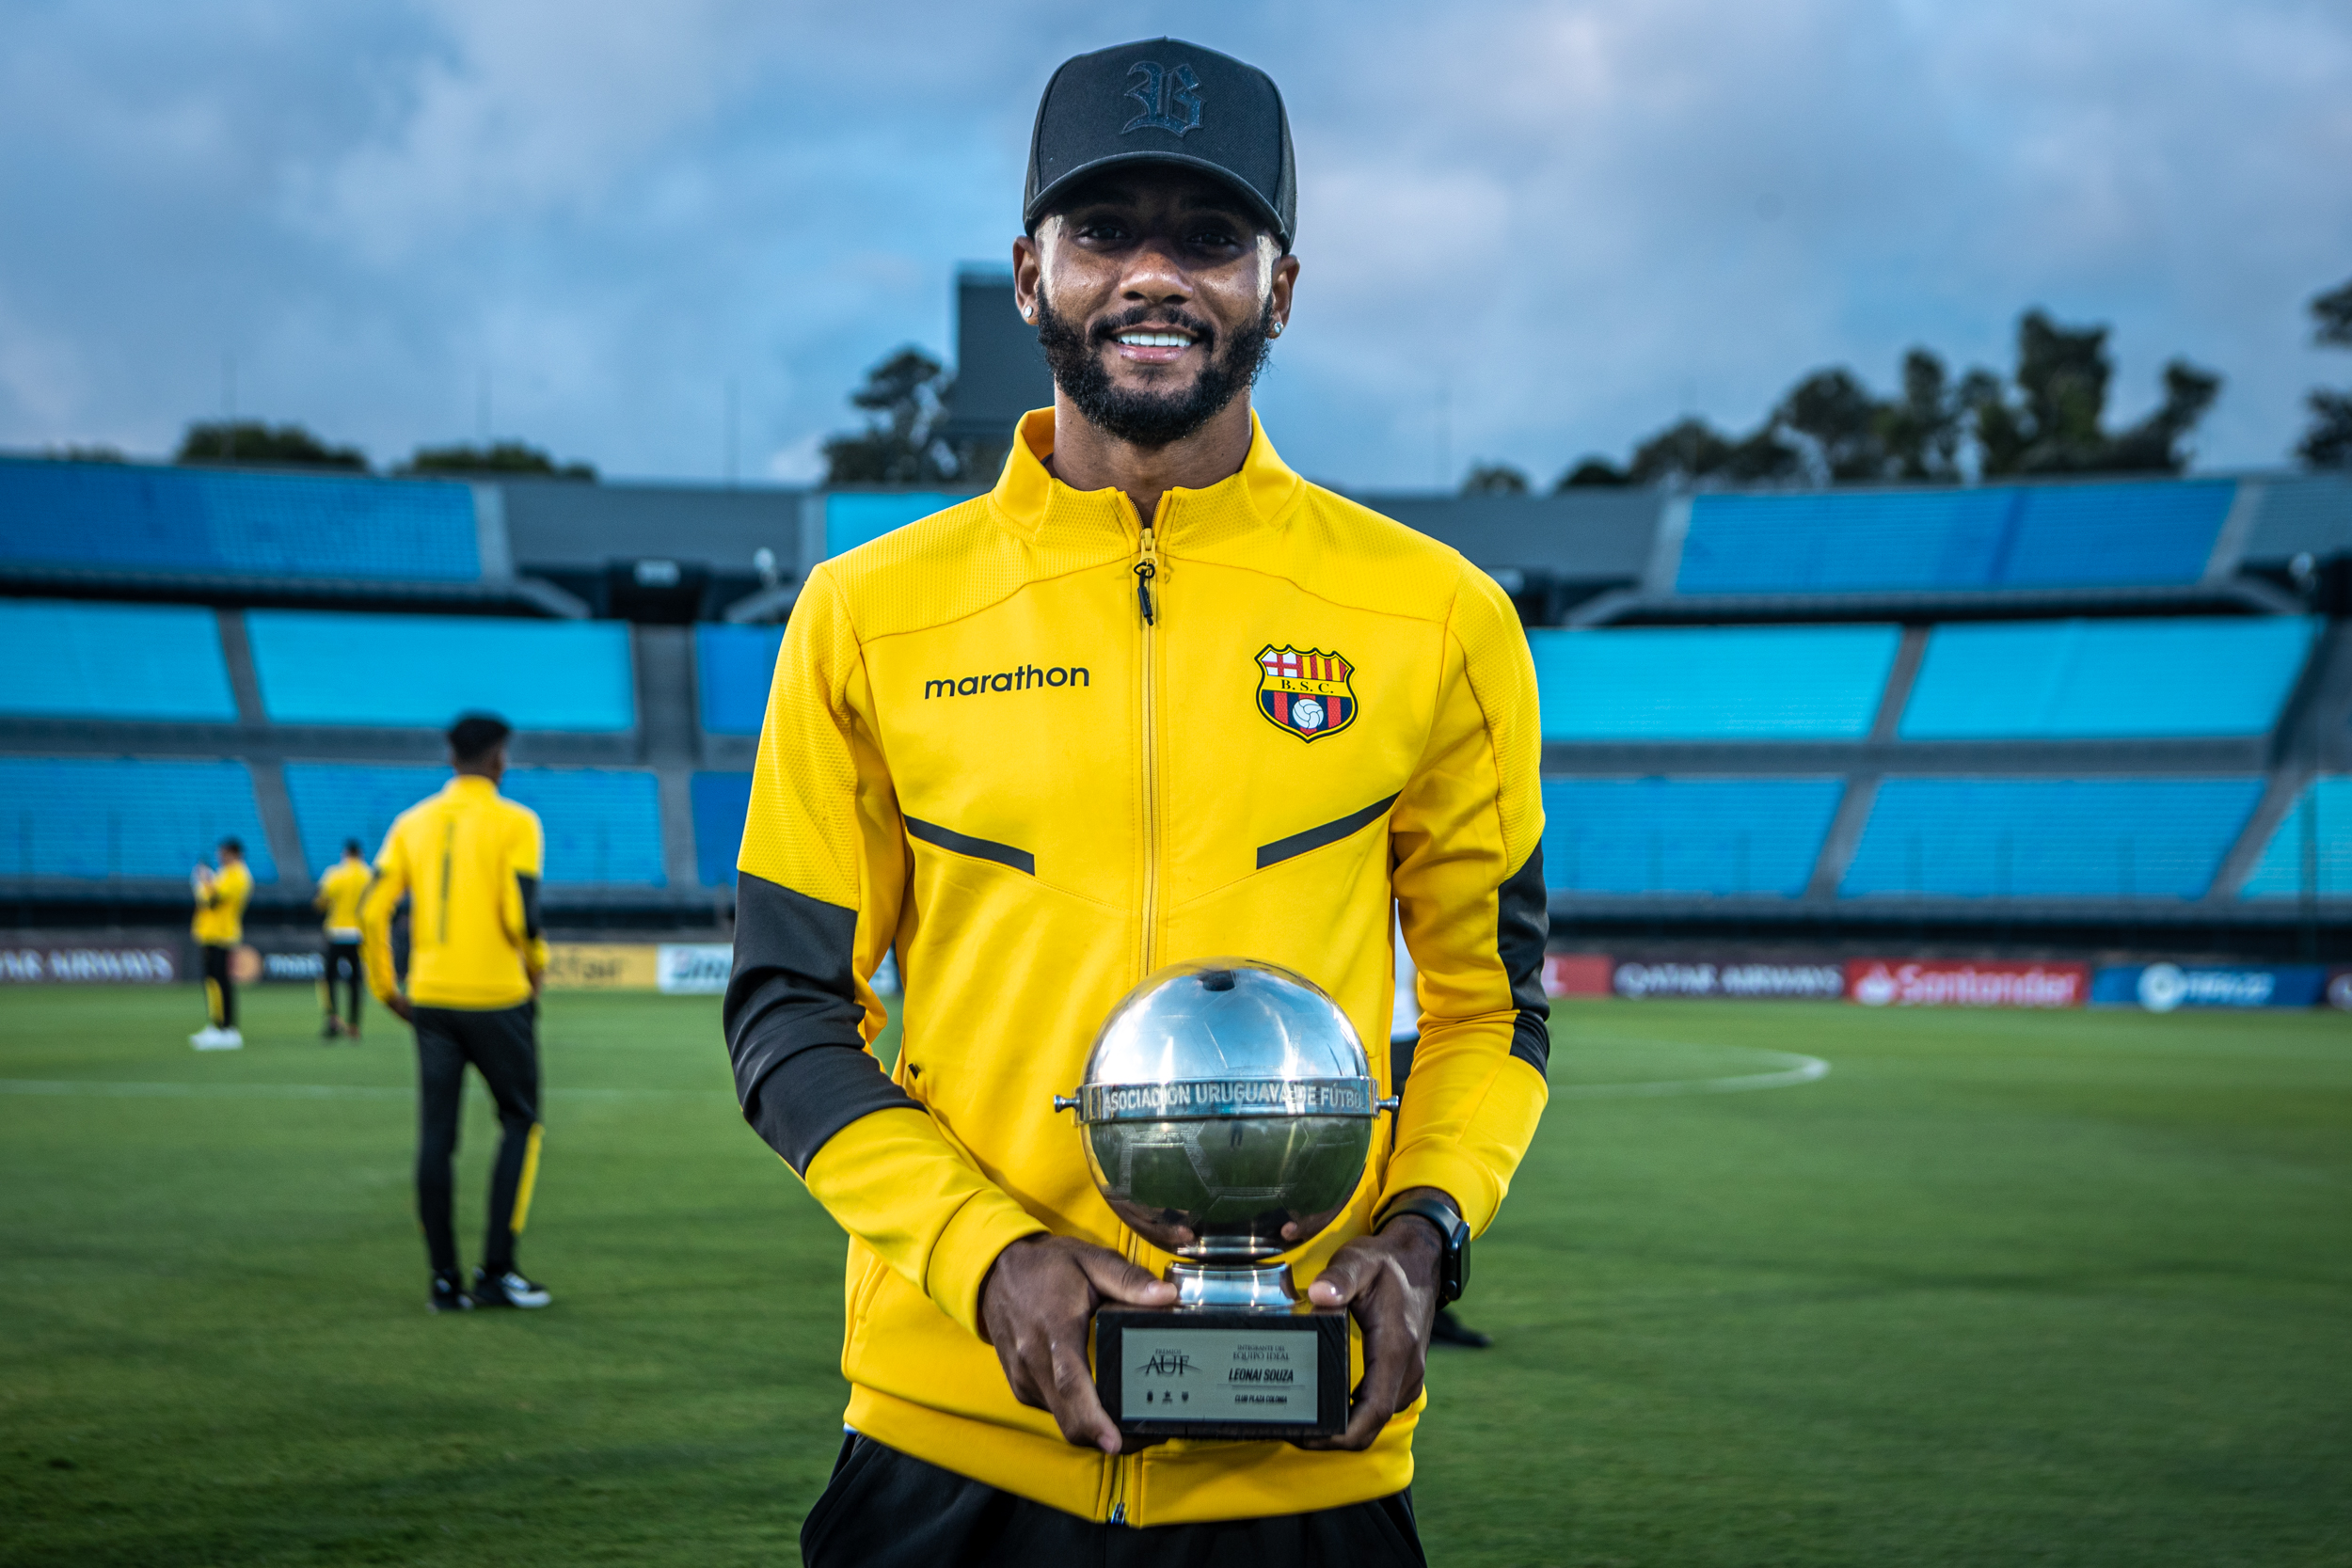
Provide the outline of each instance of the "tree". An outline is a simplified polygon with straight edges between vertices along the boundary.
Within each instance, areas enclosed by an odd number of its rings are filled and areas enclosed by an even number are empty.
[[[1957,459],[1963,433],[1963,404],[1950,385],[1943,360],[1925,348],[1914,347],[1903,356],[1901,395],[1878,406],[1876,418],[1889,478],[1915,483],[1956,483],[1961,476]]]
[[[931,483],[961,477],[957,454],[936,433],[946,415],[945,397],[952,382],[938,361],[909,344],[873,367],[849,401],[870,416],[866,430],[834,436],[823,443],[829,483]]]
[[[1817,478],[1835,483],[1880,479],[1887,466],[1879,403],[1852,372],[1840,367],[1813,372],[1791,388],[1772,416],[1775,423],[1804,440]]]
[[[1561,479],[1554,489],[1560,491],[1582,487],[1622,487],[1630,482],[1626,472],[1608,460],[1596,455],[1588,455],[1576,463]]]
[[[356,448],[329,446],[299,424],[274,426],[253,420],[191,422],[173,461],[185,465],[313,467],[365,472],[369,466],[365,455]]]
[[[479,447],[463,444],[420,448],[395,472],[406,475],[448,474],[453,475],[485,474],[537,476],[594,482],[597,476],[595,467],[582,461],[558,465],[548,452],[519,441],[508,440]]]
[[[1508,464],[1480,464],[1472,467],[1462,486],[1461,493],[1467,496],[1494,496],[1525,495],[1531,486],[1528,476],[1521,470]]]
[[[2352,469],[2352,392],[2314,388],[2306,400],[2314,417],[2296,451],[2309,467]],[[2352,349],[2352,279],[2311,300],[2309,309],[2315,321],[2314,341],[2318,345]]]
[[[2164,402],[2145,420],[2113,436],[2103,426],[2112,373],[2105,326],[2065,327],[2039,309],[2026,310],[2019,322],[2015,397],[1989,372],[1973,371],[1963,380],[1960,395],[1971,420],[1983,477],[2103,472],[2179,472],[2189,461],[2181,444],[2219,395],[2222,378],[2177,357],[2166,365]]]

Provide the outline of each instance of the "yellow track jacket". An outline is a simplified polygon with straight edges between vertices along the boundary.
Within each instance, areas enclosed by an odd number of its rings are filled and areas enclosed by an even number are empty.
[[[1302,1285],[1369,1222],[1385,1194],[1426,1184],[1448,1192],[1478,1230],[1491,1222],[1546,1102],[1539,732],[1533,663],[1512,606],[1494,582],[1449,549],[1289,471],[1259,429],[1242,472],[1206,489],[1170,491],[1146,529],[1119,491],[1079,493],[1051,477],[1052,410],[1029,414],[995,489],[822,564],[805,583],[779,655],[741,848],[736,958],[724,1015],[744,1114],[849,1233],[844,1363],[850,1426],[901,1451],[1073,1514],[1139,1526],[1316,1511],[1392,1494],[1411,1481],[1416,1403],[1365,1453],[1311,1452],[1276,1442],[1168,1442],[1113,1458],[1066,1443],[1048,1413],[1018,1404],[977,1324],[981,1282],[1006,1244],[1041,1230],[1095,1241],[1157,1271],[1170,1260],[1119,1223],[1090,1180],[1076,1127],[1050,1101],[1075,1088],[1099,1022],[1143,975],[1176,959],[1235,954],[1294,968],[1332,993],[1370,1043],[1390,1035],[1395,910],[1418,970],[1422,1036],[1399,1114],[1382,1120],[1363,1182],[1343,1217],[1290,1259]],[[895,943],[904,988],[902,1049],[890,1077],[866,1049],[885,1020],[867,980]]]
[[[535,812],[501,796],[486,777],[458,774],[438,792],[400,814],[386,834],[361,910],[362,953],[372,991],[386,1003],[401,990],[390,940],[391,920],[404,895],[411,903],[407,997],[418,1006],[468,1010],[494,1010],[519,1006],[533,996],[533,978],[544,974],[549,958],[541,928],[539,896],[544,834]]]
[[[191,933],[201,945],[234,946],[242,941],[242,917],[255,884],[248,864],[242,859],[221,867],[214,876],[209,892],[200,897],[191,924]]]

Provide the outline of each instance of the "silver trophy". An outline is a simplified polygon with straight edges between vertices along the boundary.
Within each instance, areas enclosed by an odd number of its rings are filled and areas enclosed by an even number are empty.
[[[1377,1114],[1396,1103],[1380,1100],[1361,1041],[1345,1015],[1312,981],[1271,964],[1242,958],[1207,958],[1172,965],[1151,975],[1114,1008],[1098,1032],[1078,1093],[1055,1099],[1056,1109],[1075,1109],[1091,1173],[1111,1208],[1130,1228],[1177,1259],[1168,1271],[1180,1303],[1174,1309],[1105,1308],[1096,1315],[1096,1370],[1105,1406],[1123,1430],[1139,1436],[1291,1437],[1339,1432],[1346,1421],[1348,1360],[1344,1313],[1306,1309],[1281,1254],[1308,1243],[1342,1212],[1360,1182]]]

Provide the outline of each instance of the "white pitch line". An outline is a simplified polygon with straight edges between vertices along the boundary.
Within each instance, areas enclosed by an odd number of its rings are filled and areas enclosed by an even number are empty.
[[[1762,1073],[1712,1078],[1615,1084],[1564,1085],[1551,1089],[1552,1097],[1581,1099],[1638,1098],[1747,1092],[1796,1085],[1820,1080],[1830,1072],[1830,1064],[1823,1059],[1799,1053],[1768,1051],[1761,1048],[1724,1046],[1711,1049],[1738,1051],[1792,1064],[1784,1069]]]
[[[241,1098],[299,1100],[414,1100],[415,1087],[330,1085],[72,1081],[39,1079],[0,1079],[0,1094],[117,1098]],[[549,1098],[604,1101],[656,1100],[732,1100],[721,1091],[639,1089],[557,1088],[547,1091]]]

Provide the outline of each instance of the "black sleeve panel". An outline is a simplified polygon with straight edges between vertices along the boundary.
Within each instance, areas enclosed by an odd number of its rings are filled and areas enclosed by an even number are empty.
[[[543,934],[540,901],[540,879],[518,872],[516,876],[520,897],[526,940],[539,940]]]
[[[799,1174],[834,1133],[866,1114],[887,1108],[920,1108],[886,1076],[865,1046],[860,1027],[864,1015],[851,971],[857,912],[817,900],[748,873],[739,873],[734,964],[722,1012],[740,1104],[747,1121]]]
[[[1538,843],[1521,867],[1498,891],[1497,952],[1511,984],[1512,996],[1517,1011],[1511,1054],[1528,1062],[1540,1073],[1547,1073],[1549,1044],[1548,1025],[1549,1002],[1541,979],[1549,929],[1549,910]]]

